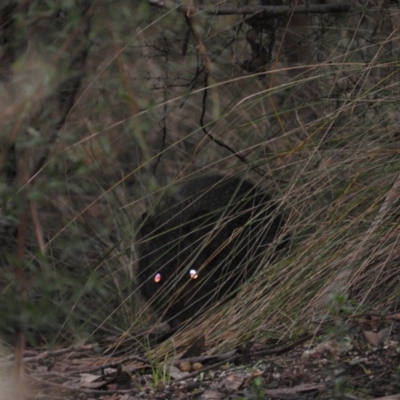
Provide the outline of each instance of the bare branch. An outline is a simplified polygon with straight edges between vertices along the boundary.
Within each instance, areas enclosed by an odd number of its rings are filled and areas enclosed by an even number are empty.
[[[272,17],[280,17],[294,13],[303,14],[314,13],[318,14],[329,13],[336,13],[349,12],[353,8],[349,5],[339,4],[309,5],[289,6],[270,6],[254,5],[238,7],[228,6],[223,6],[205,7],[201,6],[193,7],[183,7],[171,1],[165,0],[148,0],[148,4],[161,8],[176,8],[177,11],[189,14],[196,12],[204,12],[210,15],[249,15],[261,13],[265,13]]]

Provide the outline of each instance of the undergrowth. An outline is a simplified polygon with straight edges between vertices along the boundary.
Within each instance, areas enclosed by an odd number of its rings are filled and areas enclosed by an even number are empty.
[[[385,313],[398,307],[398,176],[400,169],[397,145],[399,120],[397,31],[394,27],[398,8],[352,8],[348,13],[313,15],[303,37],[304,53],[312,57],[295,64],[291,55],[299,53],[299,43],[285,40],[287,18],[271,21],[278,37],[266,66],[257,72],[244,70],[242,63],[252,55],[246,35],[253,26],[240,15],[213,16],[200,12],[188,20],[175,9],[151,8],[147,2],[118,1],[113,3],[69,2],[64,6],[40,2],[28,2],[0,9],[8,24],[0,29],[7,38],[2,44],[10,58],[3,60],[0,102],[2,111],[0,203],[1,288],[0,323],[5,340],[13,345],[17,332],[24,332],[30,346],[57,346],[132,333],[155,321],[151,306],[140,299],[136,279],[138,229],[143,212],[150,210],[180,181],[213,173],[241,176],[260,186],[273,197],[287,221],[283,235],[290,237],[290,244],[282,256],[272,260],[266,256],[258,271],[234,298],[203,315],[158,348],[156,355],[162,357],[204,332],[210,352],[230,348],[248,339],[291,338],[325,323],[375,310]],[[155,378],[166,382],[166,376],[154,372]],[[376,19],[382,12],[387,18]]]

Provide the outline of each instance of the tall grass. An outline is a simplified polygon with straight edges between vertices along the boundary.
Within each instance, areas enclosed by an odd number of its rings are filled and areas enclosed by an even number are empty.
[[[0,323],[8,340],[12,342],[17,329],[24,330],[31,344],[61,344],[135,331],[151,320],[152,309],[139,298],[135,276],[137,261],[136,233],[140,216],[177,183],[194,175],[217,173],[243,176],[264,188],[277,201],[287,221],[285,233],[291,236],[290,251],[275,261],[266,261],[256,274],[236,297],[198,320],[174,339],[174,346],[199,332],[199,326],[206,333],[209,345],[223,349],[250,337],[288,337],[311,327],[309,322],[330,314],[336,295],[345,295],[348,316],[373,309],[383,311],[395,306],[398,293],[398,151],[398,6],[355,8],[345,14],[313,15],[299,42],[284,40],[290,29],[287,18],[275,22],[277,38],[267,68],[256,73],[244,72],[240,65],[251,56],[245,33],[250,29],[241,16],[212,16],[199,12],[192,17],[190,26],[178,10],[150,7],[146,2],[115,1],[92,4],[71,2],[60,10],[53,5],[22,4],[2,12],[12,21],[10,39],[3,45],[12,52],[1,82],[1,166],[4,179],[0,185],[1,301]],[[313,58],[295,65],[289,54],[299,52],[299,45]],[[63,119],[65,98],[73,101]]]

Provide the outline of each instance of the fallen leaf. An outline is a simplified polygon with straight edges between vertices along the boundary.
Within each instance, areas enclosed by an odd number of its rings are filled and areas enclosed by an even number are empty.
[[[364,336],[369,344],[375,347],[377,347],[380,345],[380,341],[377,333],[373,331],[363,331]]]

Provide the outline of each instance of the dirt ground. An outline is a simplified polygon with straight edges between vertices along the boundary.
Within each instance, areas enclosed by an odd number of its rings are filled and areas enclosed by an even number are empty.
[[[116,400],[153,399],[360,399],[382,399],[389,400],[400,399],[400,350],[397,315],[392,313],[385,328],[368,330],[373,325],[357,324],[340,337],[337,331],[326,329],[283,344],[247,343],[223,354],[207,355],[204,336],[195,341],[180,359],[173,359],[157,364],[139,352],[123,350],[124,354],[117,357],[101,355],[98,346],[90,345],[41,352],[25,351],[24,364],[25,385],[23,390],[11,380],[4,379],[0,400],[16,397],[16,388],[21,399],[93,399]],[[2,358],[3,371],[12,365],[14,356],[10,355]]]

